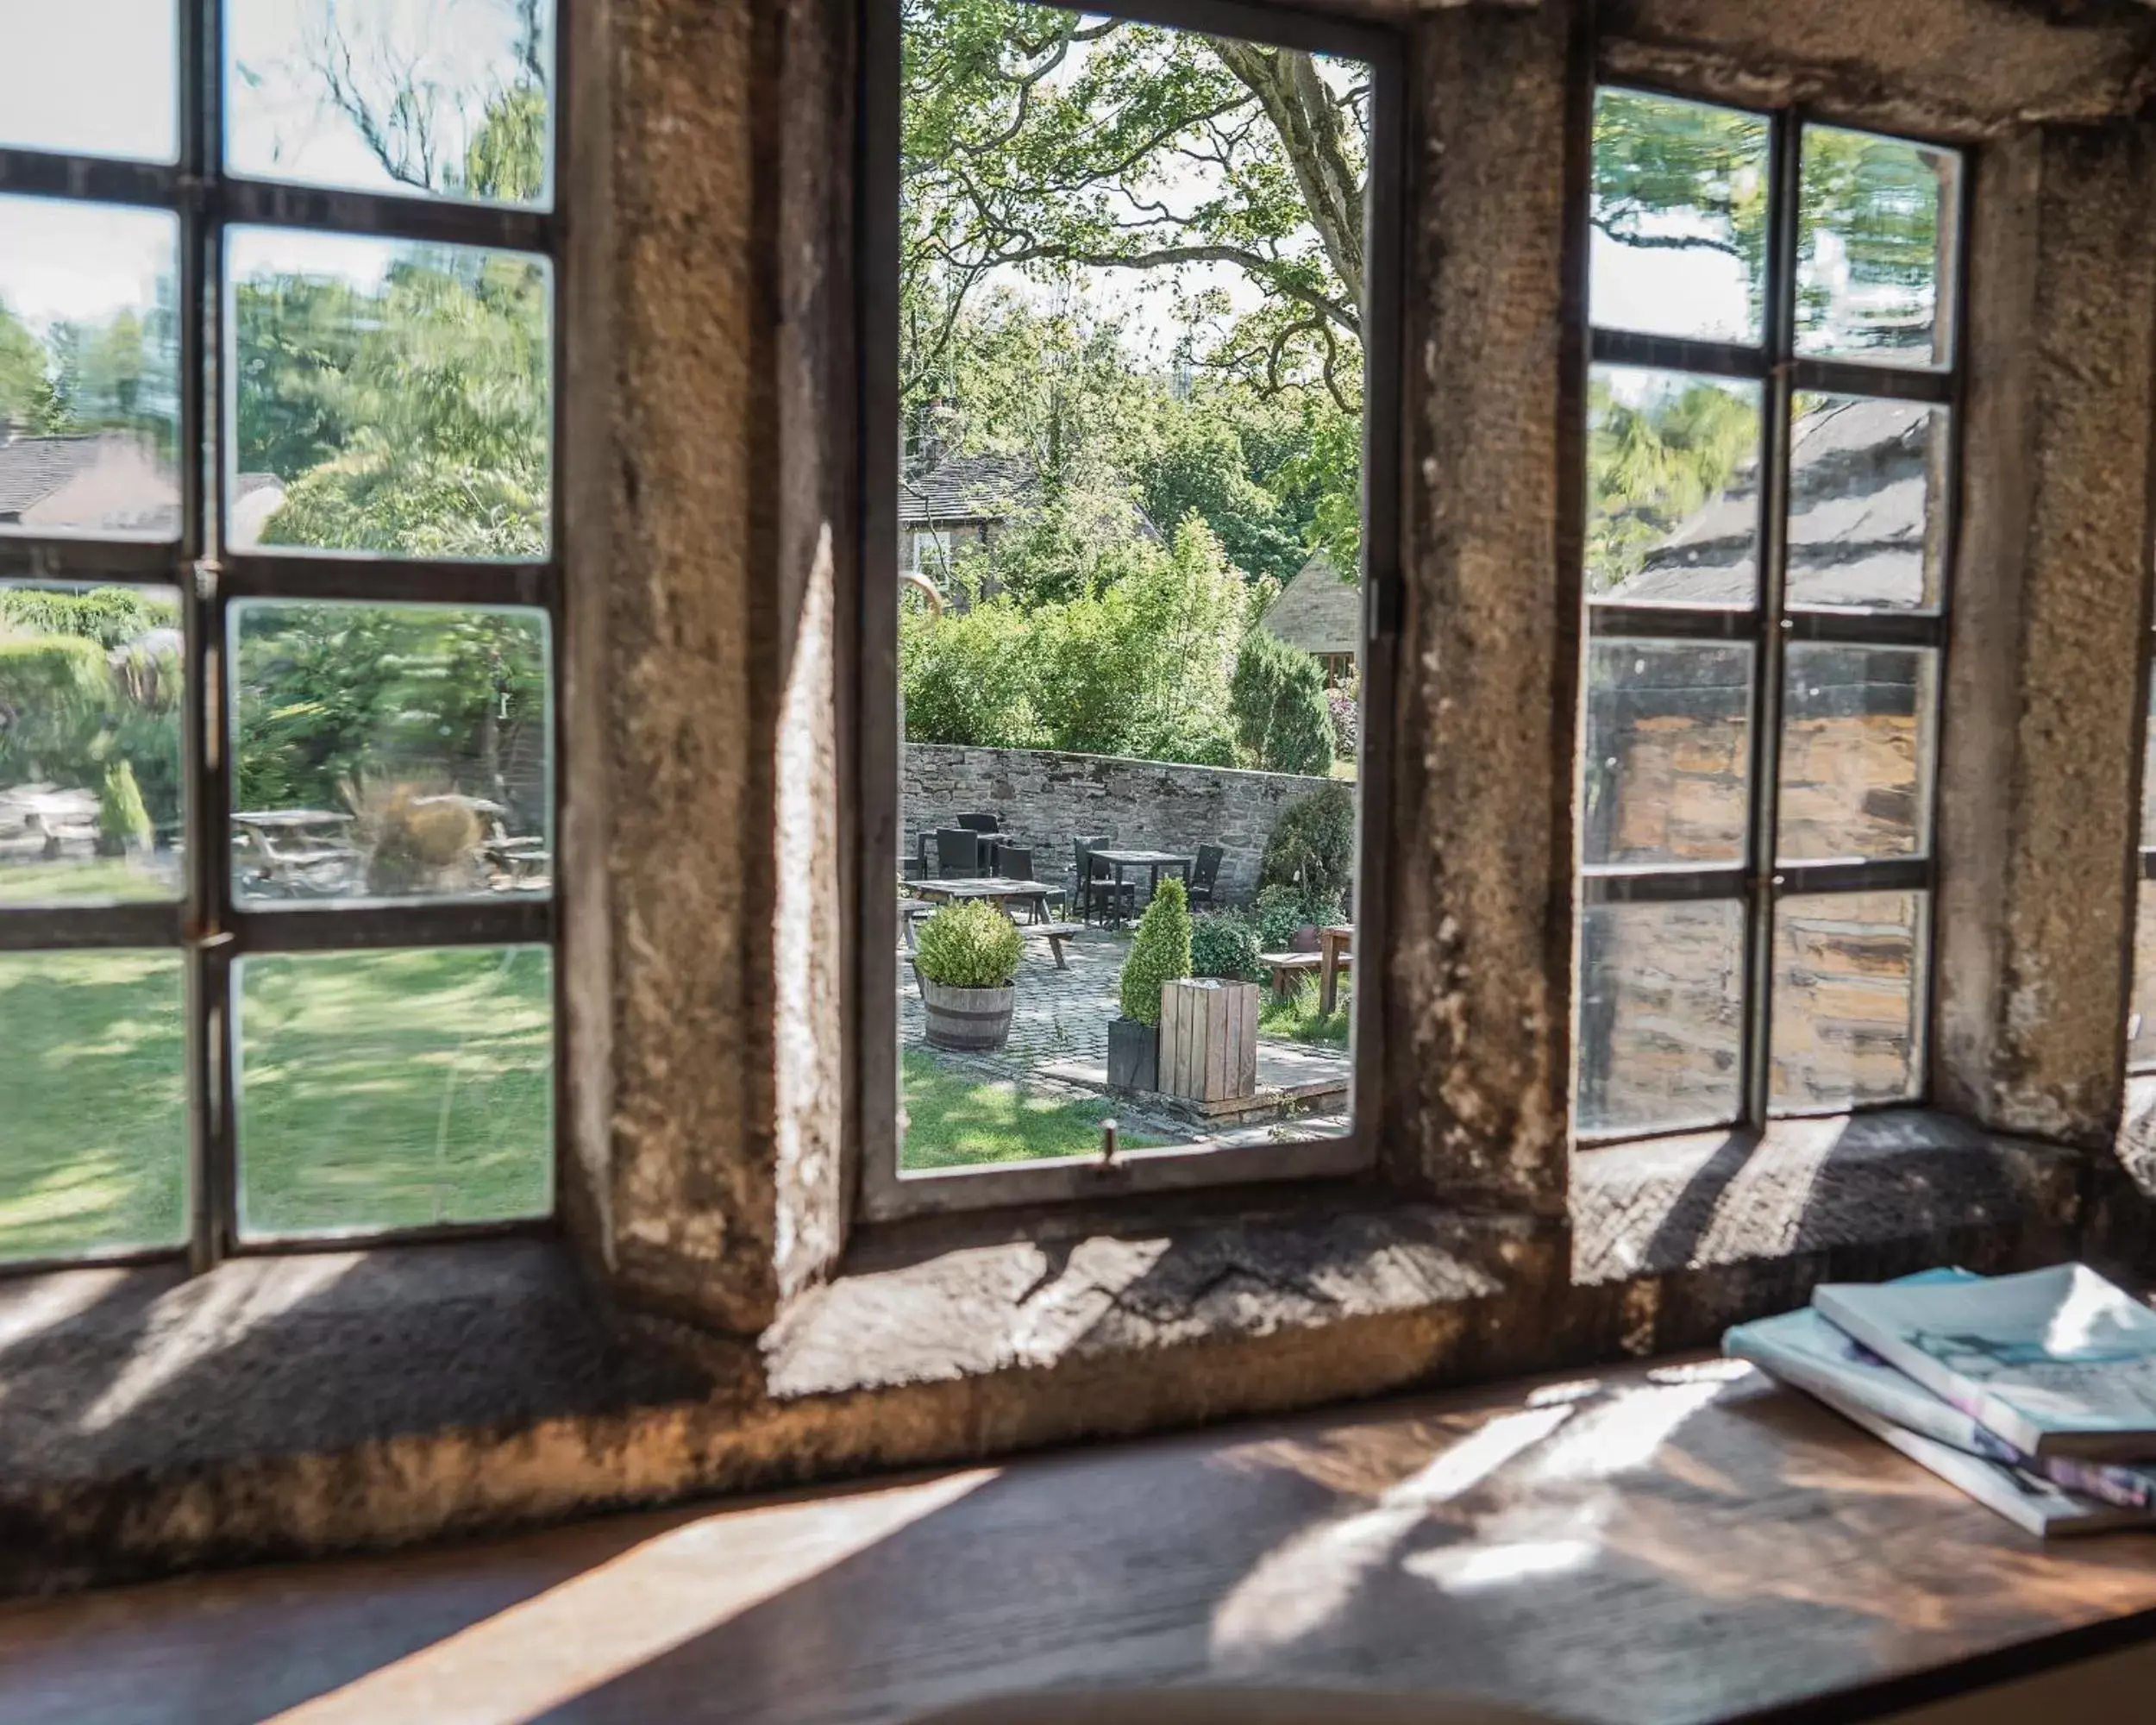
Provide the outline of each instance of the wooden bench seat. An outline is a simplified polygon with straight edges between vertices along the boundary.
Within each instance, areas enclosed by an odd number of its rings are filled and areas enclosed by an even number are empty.
[[[1030,938],[1041,938],[1048,941],[1058,969],[1068,969],[1062,942],[1082,932],[1085,925],[1068,922],[1019,924],[1021,932]]]
[[[1260,954],[1260,962],[1269,970],[1271,989],[1275,995],[1284,998],[1294,993],[1303,976],[1318,976],[1321,968],[1321,956],[1316,952],[1281,951]],[[1344,953],[1336,960],[1338,969],[1344,969],[1350,967],[1351,955]]]

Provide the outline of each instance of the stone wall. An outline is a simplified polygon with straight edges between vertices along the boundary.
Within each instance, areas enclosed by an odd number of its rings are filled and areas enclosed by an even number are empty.
[[[989,811],[1000,815],[1004,831],[1034,847],[1036,875],[1050,881],[1068,881],[1073,867],[1072,841],[1078,836],[1112,835],[1121,848],[1160,850],[1194,855],[1201,844],[1218,844],[1225,850],[1217,885],[1220,901],[1246,903],[1256,893],[1263,850],[1282,808],[1330,782],[1320,778],[1069,753],[907,743],[902,752],[902,855],[912,856],[919,833],[954,823],[959,814]]]

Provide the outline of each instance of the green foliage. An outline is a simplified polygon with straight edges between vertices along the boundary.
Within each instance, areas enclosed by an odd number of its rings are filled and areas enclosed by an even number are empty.
[[[84,591],[31,587],[0,588],[0,633],[18,631],[44,635],[85,637],[109,649],[118,647],[154,629],[178,627],[179,614],[177,600],[160,599],[131,587],[103,586]]]
[[[1259,869],[1261,887],[1290,884],[1301,888],[1307,904],[1338,903],[1351,887],[1355,843],[1355,801],[1350,787],[1336,783],[1328,785],[1283,808],[1266,845]]]
[[[1329,770],[1336,750],[1321,668],[1314,656],[1286,644],[1261,628],[1246,633],[1238,650],[1231,685],[1230,706],[1240,749],[1250,764],[1279,773],[1322,775]]]
[[[1184,884],[1177,878],[1163,879],[1142,916],[1120,976],[1119,1007],[1123,1016],[1150,1026],[1158,1026],[1161,1010],[1161,990],[1165,982],[1191,975],[1193,925]]]
[[[65,409],[57,398],[49,373],[49,360],[44,347],[23,323],[0,302],[0,420],[12,421],[34,434],[43,435],[59,430],[66,422]]]
[[[1251,913],[1263,950],[1276,951],[1288,949],[1294,935],[1304,927],[1329,925],[1344,920],[1343,900],[1337,891],[1313,890],[1294,882],[1276,882],[1260,888]]]
[[[154,841],[154,829],[130,763],[122,759],[106,767],[100,797],[97,822],[99,854],[121,856],[131,849],[148,849]]]
[[[970,988],[996,988],[1008,986],[1015,977],[1023,955],[1024,937],[1008,917],[984,900],[949,903],[926,919],[918,929],[914,963],[924,978],[943,986]]]
[[[1294,992],[1285,999],[1269,998],[1261,1005],[1259,1022],[1261,1033],[1296,1041],[1344,1048],[1350,1038],[1351,1020],[1348,1001],[1351,988],[1344,974],[1335,1009],[1330,1015],[1319,1012],[1319,987],[1307,978],[1300,980]]]
[[[1260,961],[1261,950],[1257,930],[1250,919],[1232,909],[1199,914],[1193,919],[1191,927],[1191,964],[1194,975],[1247,981],[1260,980],[1265,973]]]

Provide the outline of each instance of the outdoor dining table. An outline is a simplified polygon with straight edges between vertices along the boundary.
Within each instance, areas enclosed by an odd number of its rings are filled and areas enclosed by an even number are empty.
[[[1095,849],[1090,851],[1091,857],[1109,865],[1113,871],[1114,895],[1111,902],[1117,906],[1119,921],[1124,869],[1144,867],[1149,870],[1148,900],[1157,890],[1162,869],[1173,867],[1180,870],[1187,886],[1195,861],[1194,856],[1147,850]]]
[[[906,883],[910,892],[923,900],[943,902],[981,900],[995,902],[1008,913],[1012,904],[1031,902],[1036,921],[1046,921],[1048,897],[1062,889],[1037,881],[995,876],[919,881]]]

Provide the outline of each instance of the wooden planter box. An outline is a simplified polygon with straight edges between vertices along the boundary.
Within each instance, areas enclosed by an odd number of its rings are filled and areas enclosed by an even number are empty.
[[[1124,1091],[1153,1091],[1157,1089],[1159,1032],[1154,1027],[1119,1015],[1110,1019],[1108,1027],[1107,1082],[1111,1089]]]
[[[1211,978],[1186,978],[1167,982],[1163,988],[1158,1063],[1158,1088],[1167,1095],[1194,1102],[1211,1103],[1251,1097],[1257,1088],[1257,1063],[1260,989],[1255,983]]]

